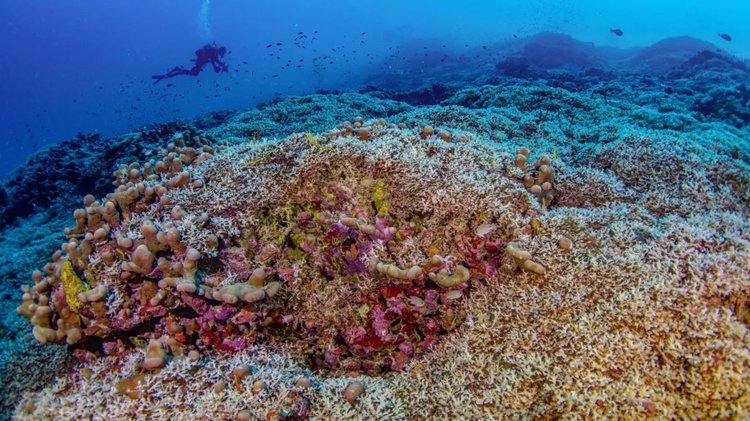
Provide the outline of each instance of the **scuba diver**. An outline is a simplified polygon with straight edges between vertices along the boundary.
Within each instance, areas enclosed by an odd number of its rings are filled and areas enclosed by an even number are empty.
[[[156,83],[161,80],[174,77],[180,75],[186,75],[195,76],[199,75],[205,65],[210,63],[216,73],[228,71],[228,65],[220,60],[227,52],[226,48],[217,46],[215,43],[207,44],[195,51],[196,58],[192,60],[194,63],[193,68],[187,69],[181,66],[177,66],[173,68],[165,74],[152,76]]]

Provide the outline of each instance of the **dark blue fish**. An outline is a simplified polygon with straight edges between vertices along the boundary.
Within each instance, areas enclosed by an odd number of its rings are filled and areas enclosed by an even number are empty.
[[[726,41],[732,41],[732,37],[728,34],[722,33],[723,34],[718,34],[720,37]]]
[[[623,36],[623,31],[620,29],[616,29],[610,29],[610,33],[612,33],[619,37],[619,36]]]

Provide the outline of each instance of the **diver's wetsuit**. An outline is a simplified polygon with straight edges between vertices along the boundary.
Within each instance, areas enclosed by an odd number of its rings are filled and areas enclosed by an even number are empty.
[[[194,64],[192,68],[186,69],[180,65],[173,68],[165,74],[152,76],[156,83],[161,80],[174,77],[180,75],[186,75],[195,76],[199,75],[205,65],[210,62],[215,72],[228,72],[228,65],[220,60],[226,53],[225,47],[219,47],[214,44],[208,44],[195,51],[196,56],[193,60]]]

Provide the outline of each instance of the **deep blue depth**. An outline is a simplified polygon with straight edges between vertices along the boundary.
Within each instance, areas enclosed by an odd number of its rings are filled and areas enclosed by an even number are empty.
[[[86,132],[108,136],[140,128],[148,124],[193,117],[212,111],[248,108],[279,95],[297,95],[323,90],[355,90],[374,80],[388,84],[390,79],[376,77],[384,72],[398,79],[400,63],[409,63],[408,77],[411,82],[418,80],[421,69],[429,73],[442,56],[459,57],[470,49],[474,56],[483,54],[483,47],[551,30],[599,45],[626,48],[649,45],[668,37],[685,35],[707,41],[738,57],[750,56],[750,34],[746,31],[750,5],[747,1],[631,1],[627,2],[567,1],[364,1],[358,2],[293,0],[272,2],[229,0],[86,0],[68,1],[46,0],[0,1],[0,47],[4,53],[0,65],[0,176],[4,176],[42,147]],[[156,83],[150,78],[178,65],[190,67],[195,50],[211,41],[227,47],[227,73],[215,73],[208,65],[198,77],[182,76]],[[482,60],[500,62],[491,49]],[[719,34],[731,34],[731,42],[721,38]],[[621,29],[622,37],[610,30]]]

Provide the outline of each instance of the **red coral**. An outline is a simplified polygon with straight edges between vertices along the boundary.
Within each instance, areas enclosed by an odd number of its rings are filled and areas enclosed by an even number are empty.
[[[500,264],[500,253],[505,247],[507,243],[496,238],[491,235],[479,236],[460,238],[456,240],[456,246],[462,254],[464,259],[464,264],[471,270],[472,274],[485,276],[489,277],[493,275]]]

